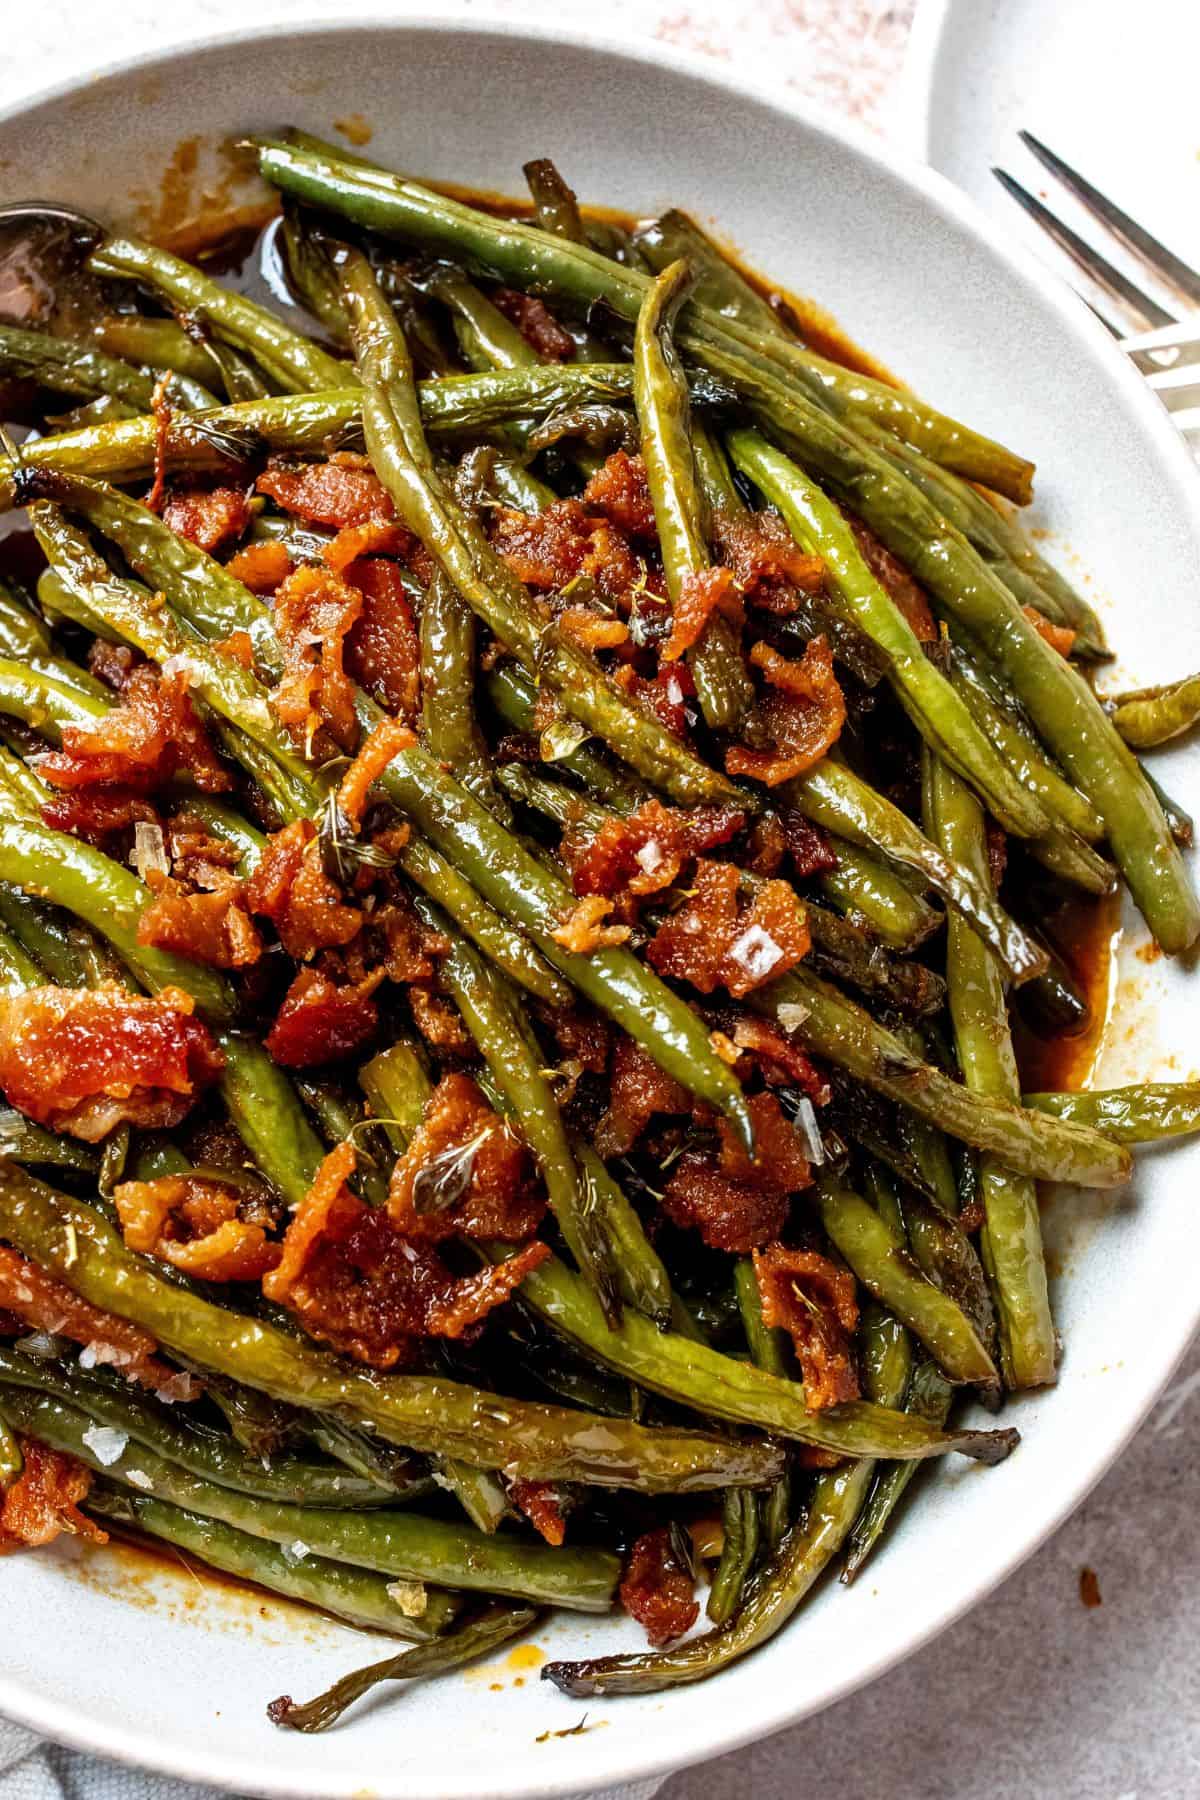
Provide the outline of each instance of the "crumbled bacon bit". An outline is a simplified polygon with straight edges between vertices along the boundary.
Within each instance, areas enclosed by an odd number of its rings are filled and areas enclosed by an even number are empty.
[[[711,527],[713,541],[721,561],[730,569],[747,601],[768,611],[785,614],[795,611],[794,588],[813,593],[821,591],[825,566],[820,558],[803,552],[779,515],[764,512],[737,514],[718,509],[713,515]]]
[[[706,994],[721,985],[738,998],[790,968],[808,953],[809,936],[802,906],[788,883],[772,880],[758,885],[749,904],[738,896],[742,873],[734,865],[701,859],[697,865],[690,897],[665,921],[647,947],[647,958],[658,972],[672,979],[685,980]]]
[[[245,670],[253,671],[255,664],[255,658],[253,641],[249,633],[243,630],[235,630],[223,638],[213,641],[212,648],[219,654],[238,664]]]
[[[218,888],[240,861],[240,852],[235,845],[210,835],[206,822],[185,807],[165,824],[166,843],[175,878],[209,889]]]
[[[543,592],[567,586],[581,571],[590,546],[589,523],[578,501],[567,500],[554,502],[537,515],[502,507],[495,508],[490,522],[493,545],[520,581]]]
[[[607,1067],[612,1033],[607,1020],[599,1014],[580,1010],[566,1012],[556,1007],[546,1021],[564,1055],[578,1063],[582,1068],[595,1073],[603,1073]]]
[[[91,1471],[72,1457],[30,1438],[22,1438],[23,1468],[16,1480],[0,1493],[0,1554],[45,1545],[64,1533],[80,1536],[100,1545],[107,1542],[107,1533],[77,1509],[79,1502],[85,1499],[92,1483]]]
[[[338,799],[343,812],[356,825],[361,821],[372,785],[396,756],[416,743],[414,732],[398,720],[388,719],[382,721],[373,729],[344,775],[339,787]]]
[[[109,837],[139,822],[153,822],[156,817],[154,807],[143,797],[128,787],[102,785],[95,787],[66,789],[41,805],[41,816],[45,824],[56,830],[72,834],[103,849]]]
[[[166,497],[166,480],[172,418],[172,409],[167,398],[170,379],[168,372],[163,370],[156,382],[151,397],[151,411],[154,422],[154,480],[144,502],[149,511],[159,513]]]
[[[248,966],[258,960],[262,952],[262,939],[245,909],[243,884],[228,876],[211,892],[191,892],[178,880],[151,869],[145,878],[153,896],[138,920],[137,941],[141,944],[173,951],[211,967],[228,969]]]
[[[752,1162],[724,1119],[718,1122],[720,1148],[716,1157],[705,1151],[689,1151],[677,1162],[661,1198],[663,1210],[680,1228],[695,1228],[709,1247],[743,1254],[778,1237],[787,1220],[791,1194],[809,1185],[810,1171],[799,1141],[772,1094],[764,1091],[747,1099],[755,1140],[755,1158]]]
[[[348,672],[387,710],[412,721],[420,706],[420,641],[411,606],[401,573],[396,565],[379,558],[364,558],[351,562],[344,571],[345,579],[361,595],[361,609],[345,643],[345,662]]]
[[[699,1605],[695,1598],[693,1576],[677,1556],[673,1547],[670,1529],[664,1526],[638,1537],[629,1554],[620,1586],[621,1601],[627,1612],[644,1627],[651,1646],[660,1647],[689,1631],[699,1617]]]
[[[371,469],[363,465],[362,460],[337,454],[325,461],[293,466],[272,463],[257,480],[256,488],[286,511],[311,523],[337,528],[362,524],[374,519],[391,520],[394,510],[389,496]]]
[[[627,535],[655,540],[658,535],[643,457],[617,449],[589,479],[583,491],[584,506],[606,517]]]
[[[1026,618],[1042,638],[1064,658],[1069,658],[1078,634],[1075,630],[1061,625],[1049,619],[1034,606],[1024,605],[1021,609]]]
[[[210,1281],[258,1281],[280,1261],[280,1246],[267,1240],[263,1223],[238,1216],[238,1195],[233,1188],[204,1177],[189,1175],[120,1183],[112,1192],[126,1245],[135,1251],[156,1257],[197,1278]]]
[[[587,955],[601,949],[624,943],[631,935],[630,927],[625,925],[609,925],[604,922],[611,910],[611,903],[598,894],[580,899],[561,924],[549,934],[554,941],[573,953]]]
[[[182,772],[202,791],[217,792],[230,788],[232,779],[219,762],[190,701],[186,671],[160,672],[145,662],[133,668],[124,681],[119,705],[91,727],[65,726],[62,732],[62,749],[43,757],[39,772],[56,787],[119,785],[146,793]]]
[[[226,565],[229,573],[252,592],[259,595],[271,595],[292,572],[293,564],[285,544],[278,541],[264,541],[250,544],[236,554]]]
[[[745,824],[745,814],[733,806],[704,806],[689,810],[670,808],[651,798],[630,815],[607,818],[597,831],[585,836],[569,832],[563,841],[563,853],[571,870],[574,890],[578,895],[600,894],[612,898],[627,886],[632,895],[645,896],[672,886],[686,862],[715,846],[725,843]]]
[[[172,1370],[155,1356],[157,1341],[142,1328],[92,1305],[68,1286],[6,1246],[0,1244],[0,1306],[33,1330],[66,1337],[92,1351],[95,1362],[116,1368],[129,1379],[156,1390],[172,1377]]]
[[[712,614],[717,611],[739,625],[743,620],[743,608],[735,578],[728,568],[716,566],[703,570],[690,572],[684,578],[672,610],[670,633],[659,654],[664,661],[676,661],[696,643],[704,631]]]
[[[222,486],[208,491],[195,491],[173,494],[167,499],[162,515],[164,523],[179,536],[191,542],[209,554],[223,544],[242,535],[248,525],[250,516],[245,493],[237,489]]]
[[[747,1097],[746,1105],[750,1115],[754,1139],[754,1156],[752,1160],[727,1120],[721,1117],[717,1122],[720,1145],[718,1162],[721,1173],[731,1178],[767,1190],[775,1189],[789,1195],[808,1186],[811,1177],[809,1165],[799,1136],[783,1113],[777,1098],[767,1090]]]
[[[192,998],[172,988],[153,998],[133,996],[114,983],[91,990],[71,990],[50,986],[0,994],[0,1085],[12,1105],[42,1125],[96,1143],[122,1122],[159,1130],[177,1124],[225,1065],[205,1023],[192,1016]]]
[[[411,1240],[436,1242],[454,1234],[518,1243],[530,1237],[541,1223],[547,1205],[544,1190],[531,1179],[530,1157],[524,1145],[487,1103],[475,1082],[461,1072],[444,1075],[426,1102],[420,1123],[404,1154],[395,1165],[390,1182],[389,1209],[396,1228]]]
[[[754,1264],[765,1324],[787,1330],[793,1341],[803,1374],[807,1409],[815,1411],[859,1398],[860,1389],[851,1340],[859,1319],[855,1279],[848,1269],[815,1252],[791,1249],[776,1243],[765,1250],[754,1250]]]
[[[646,1050],[626,1035],[620,1035],[613,1051],[609,1105],[595,1132],[595,1149],[603,1159],[625,1154],[634,1146],[651,1117],[657,1114],[682,1114],[690,1111],[692,1100],[679,1082],[659,1068]]]
[[[918,585],[909,572],[864,523],[856,517],[846,515],[860,553],[873,575],[892,600],[922,643],[937,642],[937,629],[924,590]]]
[[[374,516],[342,528],[322,552],[322,561],[336,573],[344,575],[354,562],[378,556],[407,557],[417,543],[412,533],[392,517]]]
[[[363,595],[330,570],[306,566],[294,570],[274,595],[273,616],[283,655],[283,675],[271,698],[276,715],[291,731],[295,742],[307,751],[317,731],[324,725],[342,748],[352,747],[357,735],[353,686],[343,666],[343,642],[360,614]]]
[[[312,968],[302,968],[292,981],[264,1043],[276,1064],[292,1068],[307,1068],[348,1056],[366,1044],[378,1025],[378,1009],[371,996],[386,972],[380,968],[360,982],[339,987],[328,975]]]
[[[515,325],[528,344],[545,360],[562,362],[573,359],[576,347],[571,335],[561,326],[541,300],[535,296],[502,287],[493,291],[491,297],[498,310]]]
[[[642,677],[630,663],[616,669],[612,677],[615,685],[657,718],[667,730],[680,737],[686,736],[688,726],[687,700],[695,693],[694,682],[686,663],[661,663],[653,680]]]
[[[129,646],[111,643],[98,637],[92,640],[87,653],[87,667],[92,674],[118,693],[123,689],[133,669],[143,664],[145,660],[140,653]]]
[[[509,1497],[545,1541],[555,1547],[561,1547],[566,1537],[566,1501],[562,1490],[552,1482],[517,1479],[508,1484]]]
[[[754,644],[749,661],[762,670],[770,687],[757,702],[748,728],[764,747],[731,746],[725,754],[726,770],[732,775],[750,776],[772,787],[805,771],[824,756],[840,734],[846,717],[844,695],[833,671],[832,653],[826,640],[821,636],[810,641],[800,662],[789,661],[764,642]]]
[[[371,914],[371,929],[382,937],[382,959],[389,979],[397,984],[428,983],[436,976],[436,959],[446,954],[449,948],[449,940],[420,917],[403,889],[396,888],[391,897]]]
[[[986,856],[993,889],[998,892],[1003,881],[1007,866],[1008,844],[1007,834],[997,822],[988,816],[985,823]]]
[[[413,1244],[397,1232],[386,1211],[367,1208],[345,1185],[355,1166],[354,1147],[343,1143],[326,1157],[306,1197],[297,1208],[285,1236],[282,1262],[263,1280],[263,1294],[293,1311],[310,1334],[358,1361],[383,1370],[413,1360],[422,1336],[462,1337],[514,1291],[527,1274],[550,1254],[547,1245],[534,1241],[504,1263],[463,1278],[451,1275],[433,1246]]]
[[[802,1049],[771,1021],[754,1013],[740,1012],[728,1023],[732,1040],[747,1062],[759,1069],[769,1085],[795,1085],[817,1105],[825,1104],[831,1096],[828,1083]]]
[[[309,960],[318,949],[348,944],[360,930],[364,916],[358,909],[345,904],[340,891],[323,870],[315,826],[308,819],[296,820],[270,836],[257,866],[246,885],[246,904],[252,913],[271,919],[288,954],[300,961]]]
[[[623,621],[611,615],[604,614],[585,606],[568,606],[557,616],[557,627],[563,637],[591,654],[598,650],[618,648],[628,640],[629,632]]]
[[[838,858],[826,833],[808,820],[796,808],[784,807],[779,814],[788,850],[792,856],[794,873],[799,880],[838,868]]]
[[[745,867],[753,873],[763,877],[776,876],[788,850],[788,843],[779,814],[773,811],[764,811],[754,819],[748,831]]]

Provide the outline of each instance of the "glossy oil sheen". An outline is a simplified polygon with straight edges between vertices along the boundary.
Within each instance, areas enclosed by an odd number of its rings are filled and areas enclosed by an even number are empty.
[[[528,155],[551,154],[583,196],[641,214],[680,204],[785,287],[812,295],[888,368],[945,407],[1039,460],[1037,524],[1071,541],[1123,658],[1118,684],[1139,686],[1200,665],[1200,507],[1194,473],[1164,416],[1091,319],[936,177],[897,167],[870,145],[659,48],[642,57],[464,19],[458,7],[449,19],[250,36],[85,84],[0,123],[0,198],[49,193],[136,227],[146,223],[123,197],[191,134],[201,137],[199,168],[221,175],[214,137],[290,120],[325,135],[351,109],[375,127],[367,153],[395,166],[490,190],[516,190]],[[318,1620],[302,1628],[293,1607],[249,1623],[226,1594],[206,1588],[203,1608],[189,1610],[166,1581],[153,1605],[123,1604],[112,1580],[83,1582],[68,1570],[74,1552],[7,1559],[1,1575],[0,1710],[62,1738],[245,1793],[416,1800],[557,1795],[632,1779],[717,1754],[803,1717],[890,1665],[977,1600],[1057,1524],[1120,1450],[1178,1358],[1197,1320],[1193,1200],[1200,1150],[1185,1145],[1146,1159],[1128,1194],[1061,1196],[1050,1210],[1055,1298],[1067,1351],[1058,1388],[1011,1409],[1026,1438],[1010,1461],[991,1471],[948,1462],[928,1478],[870,1573],[850,1590],[821,1585],[787,1632],[714,1683],[663,1696],[589,1703],[586,1731],[561,1738],[584,1711],[505,1661],[364,1708],[323,1738],[288,1737],[267,1724],[265,1703],[284,1689],[302,1698],[380,1652],[379,1642]],[[1192,1073],[1198,977],[1135,956],[1145,934],[1132,925],[1112,1039],[1099,1065],[1105,1082]],[[634,1645],[629,1623],[556,1620],[534,1634],[545,1654],[573,1657]],[[1185,805],[1200,796],[1200,759],[1185,746],[1155,762]]]

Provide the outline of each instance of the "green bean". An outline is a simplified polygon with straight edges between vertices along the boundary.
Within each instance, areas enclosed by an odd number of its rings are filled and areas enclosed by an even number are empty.
[[[88,1512],[107,1523],[131,1528],[199,1557],[205,1563],[289,1599],[309,1604],[349,1623],[422,1644],[440,1640],[460,1607],[454,1596],[426,1589],[411,1596],[398,1594],[394,1579],[309,1553],[297,1559],[289,1546],[281,1548],[215,1519],[102,1482],[92,1488],[87,1501]],[[424,1600],[424,1609],[414,1617],[411,1608]]]
[[[294,1549],[298,1560],[310,1552],[398,1579],[504,1594],[591,1613],[609,1610],[619,1571],[619,1560],[608,1551],[559,1547],[507,1537],[493,1539],[466,1527],[399,1511],[364,1511],[312,1506],[253,1496],[199,1477],[157,1454],[145,1441],[123,1445],[114,1457],[111,1445],[97,1446],[87,1413],[48,1394],[5,1385],[0,1391],[5,1407],[27,1429],[56,1448],[67,1451],[112,1481],[152,1493],[155,1498]]]
[[[601,1229],[612,1251],[616,1284],[621,1300],[664,1329],[674,1316],[674,1298],[666,1268],[650,1243],[635,1209],[590,1144],[577,1139],[573,1147],[586,1197],[586,1208],[602,1221]]]
[[[949,904],[996,951],[1013,981],[1021,982],[1039,974],[1046,966],[1046,954],[1000,906],[989,889],[940,851],[898,807],[879,794],[836,757],[829,757],[785,787],[787,800],[824,829],[867,850],[878,852],[913,870]]]
[[[749,1257],[739,1257],[734,1272],[734,1288],[748,1350],[755,1366],[778,1378],[790,1379],[786,1336],[780,1328],[768,1327],[763,1320],[761,1296],[752,1261]],[[791,1515],[792,1479],[787,1468],[761,1499],[762,1525],[767,1548],[773,1552],[777,1550],[788,1528]]]
[[[300,1706],[282,1695],[267,1708],[273,1723],[307,1733],[320,1732],[336,1722],[350,1705],[384,1680],[417,1680],[443,1674],[492,1652],[534,1624],[538,1616],[535,1608],[491,1605],[437,1641],[377,1662],[344,1677],[314,1699]]]
[[[883,1467],[852,1531],[840,1580],[848,1585],[852,1583],[875,1548],[893,1513],[915,1473],[917,1464],[893,1462]],[[944,1426],[955,1391],[932,1359],[919,1359],[913,1371],[905,1406],[907,1412],[938,1428]]]
[[[1121,1144],[1150,1143],[1200,1130],[1200,1083],[1186,1082],[1138,1084],[1116,1089],[1075,1092],[1036,1092],[1023,1095],[1023,1105],[1038,1112],[1095,1128]]]
[[[573,244],[518,221],[495,218],[384,171],[363,168],[342,157],[271,140],[257,139],[260,171],[268,181],[294,197],[378,231],[447,255],[472,270],[526,288],[532,287],[584,313],[594,302],[604,302],[632,325],[650,279],[582,245]],[[1032,465],[904,393],[817,358],[785,338],[720,317],[695,303],[689,307],[680,343],[686,354],[710,367],[719,359],[754,369],[760,364],[782,383],[789,378],[807,393],[820,392],[822,404],[865,412],[945,465],[1022,503],[1029,499]]]
[[[1105,703],[1110,710],[1113,724],[1125,743],[1137,749],[1151,748],[1170,741],[1191,729],[1200,718],[1200,675],[1191,675],[1170,683],[1108,697]]]
[[[45,980],[44,972],[27,953],[19,940],[8,932],[0,928],[0,985],[12,988],[27,988],[39,985]]]
[[[488,752],[475,716],[475,616],[444,576],[438,574],[431,583],[423,601],[420,625],[421,655],[422,736],[430,753],[447,767],[467,789],[506,818],[506,809],[497,801]]]
[[[376,1440],[367,1429],[349,1425],[329,1414],[296,1413],[295,1417],[305,1436],[329,1457],[369,1484],[378,1494],[380,1503],[400,1504],[426,1491],[436,1478],[434,1458],[427,1469],[424,1460],[412,1457],[393,1446]],[[242,1401],[251,1390],[241,1390]]]
[[[635,811],[649,796],[649,792],[624,770],[609,761],[585,740],[551,758],[546,758],[570,773],[618,812]],[[534,727],[536,690],[522,669],[514,662],[504,662],[489,671],[486,680],[486,690],[489,698],[504,721],[518,731],[527,732]]]
[[[103,349],[113,356],[155,371],[170,371],[211,392],[220,373],[207,346],[194,341],[180,325],[173,320],[132,313],[121,313],[102,316],[92,325],[92,334]]]
[[[1113,1187],[1129,1177],[1130,1155],[1095,1132],[1055,1119],[1059,1132],[1047,1134],[1049,1119],[988,1095],[975,1094],[912,1054],[899,1039],[825,981],[798,966],[751,997],[751,1004],[775,1016],[781,1003],[806,1008],[803,1020],[789,1011],[784,1019],[795,1019],[793,1034],[813,1053],[843,1069],[875,1091],[897,1101],[960,1140],[993,1152],[1009,1167],[1040,1179],[1070,1181],[1083,1186]]]
[[[258,1320],[236,1315],[164,1281],[126,1250],[114,1230],[86,1206],[41,1184],[10,1164],[0,1168],[0,1234],[26,1255],[61,1277],[87,1300],[141,1324],[173,1352],[282,1400],[316,1411],[335,1409],[372,1426],[380,1438],[420,1451],[457,1455],[479,1466],[506,1469],[528,1479],[573,1480],[660,1493],[768,1483],[779,1472],[780,1456],[773,1446],[595,1418],[582,1412],[501,1398],[434,1376],[384,1376],[355,1368]]]
[[[340,286],[319,231],[312,228],[309,217],[299,208],[285,201],[279,225],[279,237],[288,284],[301,303],[321,325],[329,339],[341,350],[349,349],[349,327],[340,296]]]
[[[23,718],[56,745],[60,740],[61,730],[65,725],[89,731],[112,708],[112,696],[102,699],[91,696],[35,667],[5,658],[0,658],[0,714]]]
[[[954,1450],[982,1461],[1000,1460],[1017,1442],[1014,1433],[963,1433],[953,1437],[915,1433],[901,1425],[902,1414],[861,1402],[811,1412],[805,1408],[803,1386],[726,1356],[674,1332],[662,1332],[632,1310],[626,1310],[618,1330],[609,1329],[594,1294],[562,1263],[552,1257],[530,1273],[521,1284],[521,1300],[554,1330],[585,1350],[592,1358],[641,1387],[716,1418],[747,1425],[844,1455],[927,1456]],[[512,1252],[500,1246],[491,1253],[499,1261]]]
[[[275,384],[288,392],[311,392],[356,385],[354,369],[283,324],[273,313],[244,296],[226,288],[190,264],[164,250],[139,241],[114,235],[106,237],[88,259],[91,272],[106,277],[138,281],[154,290],[180,311],[201,320],[224,342],[249,353]]]
[[[274,396],[174,417],[164,437],[164,466],[169,470],[228,470],[229,461],[255,454],[264,445],[279,451],[322,453],[338,436],[359,431],[362,397],[359,388],[343,385],[325,393]],[[632,372],[628,364],[539,366],[512,371],[454,375],[418,384],[418,396],[425,429],[440,437],[485,431],[517,420],[546,418],[568,406],[628,399],[632,392]],[[37,443],[38,465],[128,484],[154,473],[159,427],[149,414],[40,438]],[[0,512],[14,507],[19,467],[10,465],[0,472]]]
[[[681,260],[667,266],[648,290],[638,314],[633,350],[635,404],[641,435],[641,447],[661,551],[668,596],[673,607],[678,607],[686,582],[709,568],[705,512],[691,447],[687,381],[678,359],[673,336],[675,317],[690,292],[692,277],[688,264]],[[705,721],[714,729],[732,729],[753,703],[753,686],[741,656],[739,640],[721,617],[712,614],[688,655]]]
[[[714,1625],[723,1625],[735,1612],[758,1552],[759,1534],[759,1514],[754,1495],[744,1490],[733,1490],[725,1498],[722,1511],[723,1543],[721,1555],[712,1579],[706,1607],[707,1616]]]
[[[540,158],[524,163],[523,170],[534,204],[536,221],[542,230],[575,243],[586,243],[587,239],[576,196],[550,159]]]
[[[331,1149],[346,1141],[353,1141],[359,1156],[352,1184],[369,1205],[376,1207],[386,1205],[388,1194],[388,1177],[379,1157],[372,1154],[373,1145],[368,1145],[366,1129],[370,1124],[370,1118],[361,1104],[347,1098],[333,1082],[299,1076],[295,1081],[296,1090],[315,1119],[325,1144]]]
[[[941,927],[944,917],[921,896],[913,892],[897,872],[885,862],[840,838],[832,846],[838,858],[838,868],[822,873],[818,879],[823,897],[854,924],[888,948],[911,953]]]
[[[995,701],[983,676],[971,659],[956,649],[952,656],[951,679],[1015,773],[1040,797],[1050,814],[1091,845],[1097,843],[1104,837],[1104,824],[1092,803],[1053,766],[1031,731],[1016,716]]]
[[[156,384],[153,376],[86,343],[52,336],[40,331],[0,324],[0,374],[10,378],[32,380],[49,389],[89,400],[103,395],[121,403],[126,417],[151,409]],[[189,408],[216,404],[213,394],[177,378],[167,386],[167,400]]]
[[[189,1421],[180,1407],[162,1404],[121,1377],[24,1356],[18,1350],[0,1344],[0,1383],[47,1395],[203,1481],[250,1496],[311,1507],[353,1508],[399,1502],[428,1492],[428,1479],[412,1478],[404,1491],[382,1492],[376,1482],[358,1478],[332,1464],[316,1462],[290,1454],[265,1457],[248,1453],[232,1437]],[[130,1465],[136,1464],[136,1450],[130,1450]]]
[[[1005,1384],[1018,1390],[1055,1381],[1056,1347],[1042,1243],[1037,1192],[1031,1177],[1013,1172],[992,1154],[980,1159],[979,1174],[985,1217],[980,1249],[989,1275],[999,1320]],[[947,944],[947,978],[957,1057],[965,1083],[972,1092],[1016,1103],[1020,1098],[1020,1085],[1009,1030],[1002,975],[992,955],[951,921]],[[945,850],[987,881],[988,871],[984,820],[977,802],[951,770],[930,757],[925,772],[926,807],[935,836]]]
[[[445,492],[435,472],[421,426],[407,348],[363,258],[347,253],[345,292],[364,384],[363,419],[369,455],[401,518],[423,542],[462,597],[527,668],[547,681],[574,715],[599,735],[643,776],[661,785],[682,804],[729,798],[737,792],[725,778],[704,765],[672,735],[632,704],[589,657],[559,636],[549,615],[536,613],[526,591],[473,522]]]
[[[920,736],[971,780],[1005,828],[1022,837],[1036,837],[1050,825],[1041,803],[1019,783],[975,721],[967,705],[925,655],[913,629],[862,558],[846,520],[834,503],[791,461],[756,431],[740,428],[728,434],[726,442],[735,466],[754,483],[779,510],[801,547],[822,557],[835,602],[865,633],[885,658],[889,682]]]
[[[942,978],[919,962],[892,955],[872,940],[867,932],[809,899],[804,905],[811,940],[810,965],[869,996],[876,997],[905,1015],[917,1018],[940,1011],[946,997]]]
[[[86,985],[85,970],[78,942],[74,938],[70,928],[56,910],[31,899],[14,887],[0,887],[0,922],[36,966],[43,970],[53,983],[60,986],[77,987]]]
[[[999,1379],[984,1340],[956,1301],[913,1268],[902,1233],[891,1227],[869,1203],[834,1177],[818,1176],[812,1193],[826,1233],[864,1286],[929,1349],[951,1381],[994,1387]]]
[[[702,307],[726,320],[746,325],[763,334],[782,335],[778,317],[770,306],[690,216],[674,208],[638,228],[634,242],[656,274],[681,257],[687,259],[695,271],[694,298]]]
[[[468,364],[477,369],[512,369],[536,365],[541,360],[513,323],[459,270],[447,264],[437,264],[418,277],[423,291],[430,293],[452,311],[460,349]]]
[[[558,1227],[575,1261],[599,1297],[607,1318],[616,1323],[621,1313],[613,1248],[604,1230],[605,1214],[594,1203],[595,1185],[581,1183],[551,1086],[543,1071],[544,1058],[516,994],[463,940],[451,940],[451,948],[440,964],[441,976],[506,1103],[511,1120],[532,1151]]]

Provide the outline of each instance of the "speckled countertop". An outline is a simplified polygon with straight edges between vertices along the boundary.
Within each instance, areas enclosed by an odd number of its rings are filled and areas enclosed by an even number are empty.
[[[676,1776],[661,1791],[664,1800],[792,1800],[793,1796],[837,1795],[839,1800],[1189,1800],[1200,1795],[1200,1734],[1196,1696],[1200,1660],[1194,1616],[1200,1576],[1197,1494],[1200,1490],[1200,1351],[1194,1349],[1154,1414],[1118,1465],[1056,1536],[988,1601],[900,1668],[806,1724],[728,1758]],[[553,0],[553,14],[606,32],[668,42],[745,64],[768,63],[800,92],[886,133],[898,120],[897,82],[913,7],[907,0],[609,0],[601,17],[581,0]],[[9,21],[0,62],[0,105],[121,55],[128,46],[147,48],[199,39],[246,22],[417,13],[421,6],[365,0],[175,0],[169,8],[141,0],[44,0]],[[487,10],[528,18],[551,10],[550,0],[488,0]],[[1094,1570],[1101,1604],[1083,1605],[1080,1575]]]

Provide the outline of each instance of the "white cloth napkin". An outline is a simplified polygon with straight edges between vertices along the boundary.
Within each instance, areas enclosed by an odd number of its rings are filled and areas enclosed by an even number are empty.
[[[211,1789],[87,1755],[48,1743],[27,1729],[0,1717],[0,1800],[216,1800]],[[652,1800],[666,1778],[660,1777],[618,1788],[600,1790],[586,1796],[586,1800]]]

